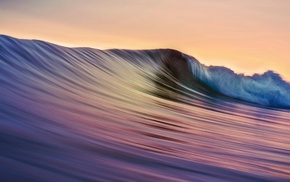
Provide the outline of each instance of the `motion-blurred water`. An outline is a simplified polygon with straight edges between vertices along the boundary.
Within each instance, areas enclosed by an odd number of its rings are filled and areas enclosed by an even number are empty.
[[[277,74],[271,71],[250,77],[236,74],[223,67],[206,67],[193,58],[173,50],[151,50],[145,51],[111,50],[104,51],[88,48],[67,48],[36,40],[21,40],[1,35],[0,40],[0,181],[160,181],[290,181],[290,113],[288,109],[290,105],[290,86]]]

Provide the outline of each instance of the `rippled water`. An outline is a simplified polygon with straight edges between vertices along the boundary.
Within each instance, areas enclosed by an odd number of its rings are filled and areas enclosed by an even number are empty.
[[[111,50],[104,51],[87,48],[66,48],[40,41],[22,40],[0,35],[0,181],[290,181],[290,113],[288,109],[289,84],[285,82],[275,73],[269,72],[251,77],[237,75],[225,68],[211,67],[204,67],[193,58],[173,50],[155,50],[145,51]],[[225,84],[217,77],[223,75]]]

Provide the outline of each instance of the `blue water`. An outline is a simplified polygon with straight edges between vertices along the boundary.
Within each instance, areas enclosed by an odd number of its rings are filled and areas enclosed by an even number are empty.
[[[269,71],[260,75],[246,76],[237,74],[224,67],[205,66],[192,57],[171,49],[149,50],[100,50],[88,48],[68,48],[36,40],[23,40],[1,35],[0,37],[0,181],[153,181],[290,181],[290,84],[283,80],[277,72]]]

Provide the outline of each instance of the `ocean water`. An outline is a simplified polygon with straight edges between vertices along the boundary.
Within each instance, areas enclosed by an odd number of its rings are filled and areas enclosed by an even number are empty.
[[[204,66],[194,58],[177,51],[168,49],[150,50],[100,50],[89,48],[68,48],[37,40],[23,40],[1,35],[0,40],[0,181],[70,181],[215,181],[290,181],[290,84],[283,80],[280,75],[272,71],[251,76],[239,75],[224,67]]]

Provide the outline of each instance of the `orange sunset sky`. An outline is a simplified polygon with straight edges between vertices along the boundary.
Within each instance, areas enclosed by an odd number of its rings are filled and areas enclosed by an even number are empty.
[[[0,34],[10,35],[18,38],[33,39],[39,39],[58,44],[73,47],[92,47],[104,49],[111,48],[145,49],[160,48],[173,48],[194,56],[201,62],[207,65],[217,65],[229,67],[238,73],[261,73],[267,70],[273,70],[281,74],[283,78],[290,82],[290,0],[84,0],[80,1],[76,0],[0,0]]]

